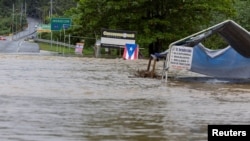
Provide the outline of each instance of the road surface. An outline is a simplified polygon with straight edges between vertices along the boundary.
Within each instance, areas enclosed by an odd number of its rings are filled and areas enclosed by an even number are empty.
[[[29,18],[28,19],[28,27],[23,31],[16,34],[12,36],[5,36],[6,40],[0,40],[0,53],[39,53],[39,48],[38,44],[32,42],[26,41],[24,39],[35,35],[35,25],[39,24],[38,23],[37,20]]]

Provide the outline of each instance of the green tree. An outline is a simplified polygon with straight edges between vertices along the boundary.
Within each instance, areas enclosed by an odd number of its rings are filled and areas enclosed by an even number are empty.
[[[250,30],[250,14],[249,16],[250,10],[250,1],[244,0],[235,0],[234,3],[234,8],[236,9],[237,13],[233,18],[235,21],[243,27],[247,29],[248,30]]]
[[[161,50],[168,48],[169,43],[205,28],[218,21],[215,20],[223,21],[234,14],[233,1],[231,0],[217,0],[215,1],[203,0],[139,0],[135,1],[129,0],[77,0],[78,4],[78,7],[72,9],[67,12],[68,15],[73,15],[75,23],[82,26],[82,34],[90,36],[94,36],[94,33],[100,33],[101,28],[119,29],[136,31],[138,32],[137,43],[146,48],[150,43],[158,41],[157,39],[161,40],[163,44],[163,48]],[[219,16],[221,19],[214,18]]]

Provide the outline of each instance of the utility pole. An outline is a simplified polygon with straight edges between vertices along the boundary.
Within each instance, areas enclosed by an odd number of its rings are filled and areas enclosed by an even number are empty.
[[[50,4],[51,3],[50,12],[50,16],[52,19],[53,11],[53,7],[52,0],[51,0]]]
[[[52,0],[49,2],[51,3],[50,12],[50,17],[52,20],[52,13],[53,9]],[[53,31],[51,29],[51,47],[52,49],[52,45],[53,35]]]
[[[25,1],[25,17],[27,17],[27,5],[26,0]]]
[[[12,39],[13,41],[14,31],[14,18],[15,20],[14,15],[15,15],[14,10],[14,2],[13,4],[13,12],[12,10],[13,14],[12,25]]]
[[[21,7],[20,11],[21,9],[20,22],[20,27],[22,30],[22,22],[23,10],[23,3],[21,3]]]

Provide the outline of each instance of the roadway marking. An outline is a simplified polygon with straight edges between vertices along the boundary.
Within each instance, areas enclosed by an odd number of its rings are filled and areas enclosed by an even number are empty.
[[[18,44],[17,52],[19,52],[20,48],[22,45],[24,41],[20,41]]]

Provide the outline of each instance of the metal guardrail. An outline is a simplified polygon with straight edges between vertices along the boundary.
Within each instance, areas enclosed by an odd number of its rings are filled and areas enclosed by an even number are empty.
[[[36,33],[36,31],[26,34],[22,35],[16,35],[20,33],[18,32],[14,32],[16,33],[12,34],[12,40],[17,41],[21,39],[27,38],[28,37]]]
[[[61,42],[50,40],[36,38],[32,39],[36,42],[41,42],[50,44],[59,45],[72,48],[75,48],[75,45],[73,45]]]
[[[16,41],[22,39],[24,39],[25,38],[29,40],[30,39],[36,42],[40,42],[52,44],[57,45],[63,46],[71,48],[75,48],[75,45],[68,44],[63,42],[61,42],[50,40],[43,39],[37,38],[29,38],[29,36],[31,36],[35,34],[36,33],[38,32],[36,30],[32,32],[24,35],[21,35],[17,37],[16,34],[20,33],[18,32],[15,33],[11,36],[13,36],[12,40]]]

